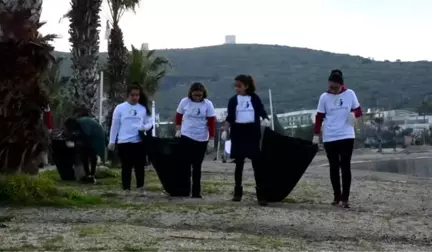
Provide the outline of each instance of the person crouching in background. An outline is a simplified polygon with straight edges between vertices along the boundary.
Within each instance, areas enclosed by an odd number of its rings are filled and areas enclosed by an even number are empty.
[[[47,104],[43,109],[42,116],[43,122],[46,128],[49,135],[51,135],[53,127],[53,120],[52,111],[50,110],[50,106]],[[45,166],[49,164],[49,157],[48,159],[49,150],[45,150],[47,151],[42,152],[40,158],[41,156],[41,161],[39,165],[39,168],[43,168]]]
[[[188,172],[192,171],[192,198],[202,198],[201,193],[201,177],[202,163],[204,159],[207,147],[214,148],[214,141],[216,122],[216,116],[214,107],[211,101],[207,99],[207,92],[205,86],[198,82],[191,85],[188,92],[188,97],[183,98],[178,105],[176,116],[176,137],[180,137],[180,143],[184,151],[183,155],[184,161],[188,167]]]
[[[245,158],[251,159],[256,183],[256,191],[259,204],[265,206],[267,202],[264,194],[258,183],[261,179],[258,168],[260,151],[261,130],[261,126],[270,126],[269,118],[266,112],[263,104],[260,98],[255,92],[256,88],[255,83],[252,77],[248,75],[238,75],[235,79],[235,89],[236,93],[229,101],[227,110],[228,114],[226,119],[225,128],[221,135],[222,140],[226,140],[228,136],[228,130],[230,130],[231,144],[231,148],[230,157],[235,160],[235,185],[233,201],[241,201],[243,193],[242,180]],[[260,117],[263,119],[261,123]]]
[[[148,107],[148,99],[138,84],[135,83],[127,88],[127,101],[116,106],[113,113],[108,149],[112,151],[117,147],[119,157],[121,162],[122,174],[121,172],[123,190],[126,196],[131,192],[131,177],[132,169],[135,169],[136,184],[138,192],[143,196],[147,194],[144,187],[145,173],[145,148],[139,133],[141,131],[148,131],[153,125],[151,111]]]
[[[102,127],[98,122],[91,114],[89,109],[82,107],[74,110],[74,115],[80,127],[81,133],[83,137],[82,144],[82,148],[80,152],[80,156],[82,164],[84,169],[85,175],[84,182],[96,183],[95,175],[96,173],[97,159],[98,153],[102,160],[105,158],[105,135],[104,131]]]
[[[342,201],[343,208],[350,208],[349,199],[351,183],[351,158],[354,146],[355,132],[354,128],[356,119],[362,116],[362,111],[356,95],[354,91],[346,88],[344,84],[343,75],[340,70],[332,70],[328,79],[328,91],[322,94],[319,98],[314,132],[313,143],[318,144],[322,125],[324,122],[323,129],[323,136],[324,148],[326,152],[330,168],[330,178],[334,193],[334,197],[332,205],[338,205]],[[342,193],[340,183],[340,170],[342,173]]]

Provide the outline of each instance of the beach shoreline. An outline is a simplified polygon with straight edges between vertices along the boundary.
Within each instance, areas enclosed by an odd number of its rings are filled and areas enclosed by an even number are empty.
[[[353,170],[353,181],[351,198],[352,209],[331,206],[332,194],[325,159],[317,156],[295,189],[284,202],[272,204],[268,207],[258,207],[254,193],[254,183],[250,163],[246,163],[245,180],[245,196],[243,202],[235,203],[230,201],[233,185],[233,164],[222,164],[218,162],[205,162],[203,178],[208,193],[203,194],[204,199],[171,199],[156,191],[151,193],[145,198],[132,196],[126,199],[121,198],[119,189],[111,192],[118,200],[129,204],[124,205],[87,208],[16,208],[4,207],[0,208],[0,217],[11,217],[0,230],[1,243],[0,251],[164,251],[428,251],[432,245],[432,179],[399,174],[360,170]],[[103,194],[107,192],[95,190],[86,191],[92,194]],[[370,160],[370,155],[365,155],[364,160]],[[360,154],[353,160],[361,160]]]

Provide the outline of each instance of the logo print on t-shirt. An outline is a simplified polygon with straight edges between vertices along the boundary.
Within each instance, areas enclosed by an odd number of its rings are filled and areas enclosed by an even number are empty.
[[[250,106],[250,102],[248,101],[241,101],[239,105],[240,108],[245,109],[249,108]]]
[[[343,105],[343,99],[339,98],[336,98],[333,103],[335,107],[336,106],[342,107]]]
[[[130,109],[129,112],[130,115],[136,116],[137,115],[137,111],[134,109]]]
[[[199,108],[195,108],[193,109],[191,114],[195,116],[200,116],[201,112]]]

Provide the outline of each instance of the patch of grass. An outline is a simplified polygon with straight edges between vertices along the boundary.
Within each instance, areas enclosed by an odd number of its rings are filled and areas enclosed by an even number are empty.
[[[106,251],[106,249],[104,248],[91,248],[75,250],[74,249],[62,248],[58,246],[46,245],[46,243],[43,247],[38,247],[30,245],[25,245],[20,247],[6,248],[0,248],[0,252],[99,252]],[[123,250],[122,250],[118,252],[123,252]]]
[[[9,222],[14,219],[14,216],[0,216],[0,223]]]
[[[269,236],[264,236],[243,236],[241,237],[241,241],[242,241],[248,245],[257,248],[259,251],[264,250],[279,250],[289,248],[290,251],[304,251],[305,249],[304,244],[300,241],[287,240],[279,237]]]
[[[97,180],[98,179],[115,178],[120,178],[120,172],[118,170],[114,170],[104,167],[102,167],[98,169],[97,168],[95,176]]]
[[[142,244],[138,246],[128,244],[123,247],[123,251],[128,251],[132,252],[135,251],[139,252],[152,251],[158,251],[158,248],[154,246],[156,246],[158,242],[147,242],[145,240],[143,245],[141,241],[140,243]]]
[[[299,202],[295,199],[289,196],[287,197],[283,200],[283,202],[288,203],[297,203]]]
[[[158,211],[169,212],[179,212],[183,213],[192,212],[202,212],[211,213],[216,212],[219,214],[225,213],[229,211],[229,208],[225,207],[222,205],[215,205],[193,204],[185,204],[165,203],[156,203],[147,205],[146,206],[149,211],[155,211],[160,212]],[[142,209],[142,206],[139,207]]]
[[[58,251],[62,249],[63,248],[62,244],[64,239],[64,237],[60,235],[58,235],[49,239],[44,242],[43,246],[42,246],[45,251]]]
[[[160,250],[156,248],[137,248],[131,247],[127,247],[123,249],[118,251],[119,252],[157,252]]]
[[[39,248],[33,245],[29,244],[24,244],[18,247],[3,247],[5,248],[0,247],[0,251],[8,252],[11,251],[15,251],[19,252],[26,251],[38,251],[39,249]]]
[[[241,238],[249,245],[260,249],[278,249],[284,246],[284,242],[280,239],[268,236],[246,236]]]
[[[92,196],[79,193],[72,189],[62,189],[58,188],[53,180],[53,176],[49,174],[43,176],[35,177],[23,174],[16,175],[0,176],[0,199],[1,203],[6,205],[33,206],[37,205],[44,206],[57,206],[62,207],[69,206],[94,205],[104,203],[101,197]]]
[[[291,203],[317,203],[317,201],[322,193],[320,189],[320,185],[317,183],[313,181],[300,181],[290,195],[290,196],[285,199],[284,198],[284,202]]]
[[[86,237],[95,235],[103,233],[107,231],[107,228],[104,226],[84,226],[77,229],[78,235],[80,237]]]

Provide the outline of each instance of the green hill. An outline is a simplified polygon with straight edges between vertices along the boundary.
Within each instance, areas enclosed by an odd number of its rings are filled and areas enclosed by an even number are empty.
[[[157,108],[165,118],[173,114],[179,100],[186,95],[188,86],[191,82],[198,81],[205,83],[209,90],[211,99],[218,108],[226,106],[228,99],[233,93],[233,77],[241,73],[249,74],[255,77],[258,91],[264,101],[268,101],[268,88],[272,89],[274,105],[277,113],[286,112],[301,109],[310,109],[316,107],[318,97],[326,88],[328,75],[331,69],[339,68],[344,72],[345,80],[348,87],[355,90],[363,107],[374,107],[378,106],[388,108],[416,107],[427,95],[432,94],[432,62],[380,62],[360,57],[293,47],[249,44],[251,45],[226,45],[188,49],[179,49],[161,50],[156,53],[168,58],[174,66],[161,84],[161,89],[156,98]],[[71,72],[70,61],[66,60],[62,70],[63,75],[69,76]],[[57,56],[69,57],[67,53],[58,52]],[[101,62],[105,62],[106,54],[101,54]]]

